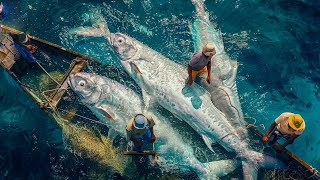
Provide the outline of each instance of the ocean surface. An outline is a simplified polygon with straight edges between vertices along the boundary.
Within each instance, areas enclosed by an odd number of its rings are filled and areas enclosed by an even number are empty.
[[[256,125],[263,124],[266,128],[283,112],[292,112],[301,114],[304,118],[306,123],[306,128],[303,134],[288,148],[308,163],[320,170],[320,35],[320,1],[314,0],[239,0],[235,1],[221,0],[207,0],[205,4],[210,16],[210,21],[222,32],[225,49],[229,56],[240,63],[237,78],[238,90],[243,111],[246,117],[251,117],[257,120]],[[96,20],[101,17],[105,19],[111,32],[122,32],[135,38],[174,61],[185,66],[194,51],[190,27],[196,10],[190,0],[126,0],[90,1],[80,0],[76,1],[66,0],[11,0],[3,1],[5,15],[1,23],[6,25],[89,56],[111,65],[122,68],[106,39],[99,37],[87,37],[71,34],[72,29],[83,26],[92,26]],[[74,156],[64,148],[61,129],[41,111],[31,99],[27,97],[7,72],[1,69],[0,74],[0,178],[16,179],[36,179],[50,177],[85,177],[85,173],[91,168],[86,162]],[[248,122],[252,123],[252,119],[248,118]]]

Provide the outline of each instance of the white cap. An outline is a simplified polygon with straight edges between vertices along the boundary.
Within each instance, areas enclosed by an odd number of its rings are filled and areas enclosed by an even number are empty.
[[[213,56],[217,53],[216,52],[214,44],[210,43],[208,43],[204,46],[203,47],[202,51],[204,55],[209,56]]]

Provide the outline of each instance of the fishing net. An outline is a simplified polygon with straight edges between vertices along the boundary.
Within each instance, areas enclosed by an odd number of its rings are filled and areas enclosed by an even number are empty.
[[[81,127],[57,116],[54,116],[55,119],[61,127],[63,134],[62,133],[65,149],[76,155],[78,157],[82,159],[86,159],[91,162],[94,166],[87,175],[91,178],[101,178],[108,177],[113,174],[116,173],[123,175],[126,166],[128,162],[128,157],[121,155],[117,149],[112,146],[112,141],[111,141],[97,130],[87,127],[81,126]]]

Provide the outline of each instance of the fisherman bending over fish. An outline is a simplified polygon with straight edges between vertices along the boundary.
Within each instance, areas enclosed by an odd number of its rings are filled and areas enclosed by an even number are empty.
[[[143,151],[146,146],[150,143],[153,143],[156,139],[155,135],[154,134],[153,127],[155,123],[152,117],[147,115],[141,114],[137,114],[135,117],[128,121],[127,126],[126,124],[127,139],[133,141],[134,145],[134,150],[139,152]]]
[[[292,144],[295,139],[300,135],[302,134],[305,128],[305,124],[304,120],[301,116],[301,115],[288,112],[285,112],[280,115],[270,126],[268,130],[265,135],[264,135],[262,140],[266,142],[266,141],[271,145],[275,143],[278,139],[282,137],[286,138],[287,141],[282,145],[279,148],[280,151],[284,151],[283,150],[287,145]],[[268,137],[270,132],[272,132],[274,130],[270,137]],[[275,131],[274,129],[277,125],[277,129]]]
[[[208,43],[204,46],[203,47],[202,52],[198,52],[193,55],[188,64],[188,75],[189,75],[187,84],[191,86],[193,82],[198,75],[203,74],[207,72],[208,74],[206,80],[210,85],[211,67],[211,59],[216,53],[215,47],[212,43]]]

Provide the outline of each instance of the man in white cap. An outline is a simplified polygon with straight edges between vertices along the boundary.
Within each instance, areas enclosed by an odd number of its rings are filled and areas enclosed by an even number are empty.
[[[153,127],[155,124],[153,119],[151,116],[143,114],[137,114],[135,117],[129,120],[126,126],[127,138],[127,140],[129,140],[133,141],[134,145],[134,150],[137,151],[143,151],[143,150],[147,144],[152,143],[156,140],[156,138],[154,134]]]
[[[201,52],[199,52],[195,53],[190,60],[188,64],[188,75],[189,75],[187,84],[189,85],[193,85],[192,84],[195,79],[199,74],[203,74],[207,72],[208,75],[207,76],[206,80],[210,85],[211,67],[211,58],[216,54],[215,47],[212,43],[208,43],[204,46],[203,47]]]

